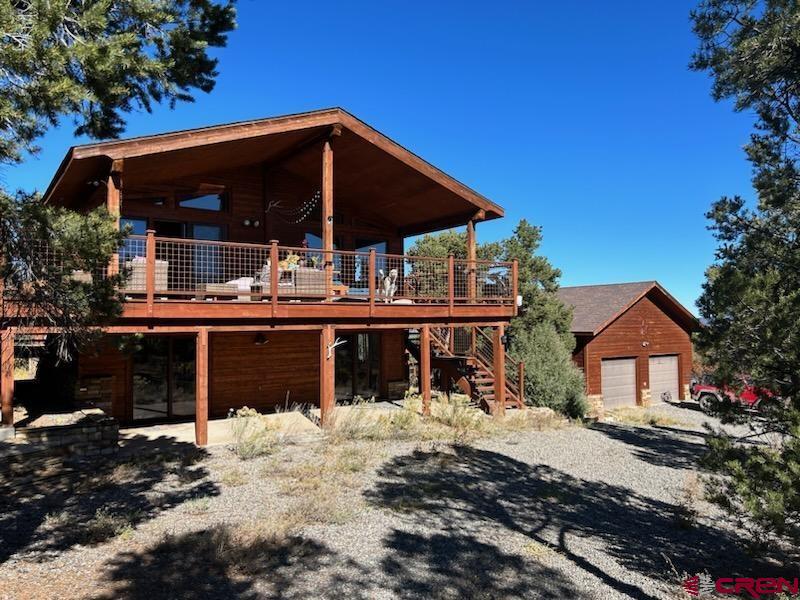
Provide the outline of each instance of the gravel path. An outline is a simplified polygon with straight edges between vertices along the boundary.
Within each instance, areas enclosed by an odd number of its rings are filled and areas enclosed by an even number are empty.
[[[183,443],[138,455],[107,472],[67,476],[20,495],[5,496],[0,517],[0,598],[421,598],[678,598],[681,577],[703,571],[718,577],[776,571],[776,564],[763,566],[737,548],[735,534],[699,496],[695,463],[704,446],[701,412],[664,405],[651,410],[676,422],[666,427],[635,427],[612,422],[591,426],[524,432],[457,445],[438,442],[363,442],[332,446],[319,441],[286,446],[271,456],[242,462],[223,446],[201,452]],[[695,521],[686,509],[699,512]]]

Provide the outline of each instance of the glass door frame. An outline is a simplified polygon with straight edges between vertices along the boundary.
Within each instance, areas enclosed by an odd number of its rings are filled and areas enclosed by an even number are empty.
[[[375,340],[375,344],[369,344],[368,355],[365,360],[368,380],[374,359],[376,368],[374,393],[368,392],[366,397],[380,398],[381,386],[382,358],[381,353],[382,336],[375,332],[349,332],[340,336],[348,342],[343,346],[339,354],[348,354],[350,364],[346,366],[350,381],[350,389],[345,397],[337,395],[336,400],[351,400],[358,396],[365,397],[363,389],[359,389],[359,379],[358,336],[363,335]],[[337,355],[336,367],[340,369],[341,360]]]
[[[135,418],[136,403],[134,378],[136,353],[132,352],[129,359],[130,363],[130,399],[127,417],[129,422],[135,424],[153,424],[194,419],[195,413],[174,415],[175,384],[176,380],[175,373],[176,368],[175,361],[176,354],[174,344],[176,340],[190,341],[193,347],[195,343],[194,337],[180,334],[165,335],[151,336],[161,338],[166,342],[166,364],[165,373],[166,395],[166,414],[145,418]],[[196,403],[196,389],[193,396]]]

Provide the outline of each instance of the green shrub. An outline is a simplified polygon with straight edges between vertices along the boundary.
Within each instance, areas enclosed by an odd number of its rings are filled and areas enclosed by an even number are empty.
[[[273,453],[278,445],[278,435],[264,416],[253,409],[244,407],[230,414],[232,435],[234,440],[233,450],[239,458],[246,460]]]
[[[571,418],[580,418],[585,415],[587,408],[583,375],[572,362],[571,350],[552,325],[543,323],[526,330],[516,329],[511,349],[512,355],[525,362],[525,392],[526,402],[535,406],[548,407]]]

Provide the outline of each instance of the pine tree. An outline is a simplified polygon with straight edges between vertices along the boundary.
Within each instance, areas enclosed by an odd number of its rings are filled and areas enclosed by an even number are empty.
[[[224,46],[227,32],[233,29],[235,13],[232,2],[217,3],[210,0],[11,0],[0,3],[0,166],[21,162],[27,153],[36,152],[36,140],[65,116],[73,120],[76,134],[100,138],[117,138],[125,127],[124,115],[136,109],[150,111],[154,104],[192,100],[194,90],[209,92],[214,87],[217,61],[208,54],[209,48]],[[60,353],[65,356],[90,333],[90,327],[107,321],[119,313],[118,278],[99,276],[122,240],[111,216],[101,209],[87,215],[42,205],[37,194],[0,190],[0,277],[3,292],[0,301],[0,331],[10,326],[43,325],[61,330]],[[44,260],[45,251],[58,257],[58,261]]]
[[[719,430],[711,440],[706,464],[720,475],[711,481],[711,497],[752,530],[757,539],[766,540],[776,534],[800,539],[800,363],[800,109],[800,4],[790,0],[706,0],[691,14],[700,45],[691,64],[694,69],[708,72],[713,77],[713,95],[716,100],[733,99],[736,111],[752,111],[756,116],[755,131],[745,149],[753,168],[753,183],[759,202],[751,210],[741,197],[722,197],[707,215],[719,243],[714,264],[709,269],[698,306],[706,324],[699,339],[700,348],[722,382],[740,388],[742,375],[748,375],[756,386],[765,390],[761,418],[753,420],[730,404],[716,407],[725,419],[748,422],[761,445],[743,445]]]

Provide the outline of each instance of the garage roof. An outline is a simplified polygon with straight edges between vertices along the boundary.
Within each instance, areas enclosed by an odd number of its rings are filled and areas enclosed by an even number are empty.
[[[558,290],[559,299],[565,304],[573,307],[572,334],[597,335],[642,298],[647,295],[666,312],[689,331],[699,329],[699,324],[695,316],[682,305],[656,281],[639,282],[563,287]]]

